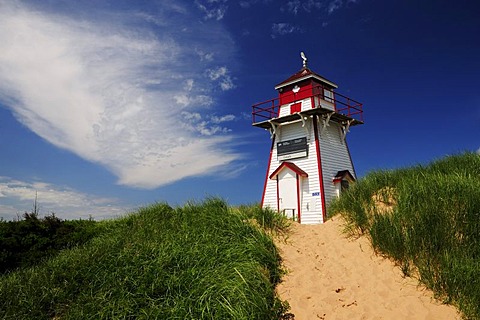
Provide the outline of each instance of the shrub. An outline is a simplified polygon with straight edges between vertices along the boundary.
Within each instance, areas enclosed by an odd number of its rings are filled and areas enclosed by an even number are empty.
[[[24,213],[23,220],[13,221],[8,221],[0,220],[0,274],[21,267],[28,267],[37,264],[43,260],[53,256],[63,249],[71,248],[77,245],[83,244],[90,240],[98,231],[93,220],[85,220],[69,221],[61,220],[53,214],[41,218],[34,212],[30,213]]]

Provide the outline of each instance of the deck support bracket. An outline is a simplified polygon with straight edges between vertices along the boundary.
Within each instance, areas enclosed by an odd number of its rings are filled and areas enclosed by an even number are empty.
[[[351,119],[353,120],[348,120],[343,123],[342,126],[342,137],[344,141],[346,138],[346,136],[349,131],[350,126],[353,122],[355,120]]]
[[[310,129],[309,122],[305,121],[308,120],[308,115],[304,115],[301,113],[299,113],[300,118],[302,122],[302,128],[304,128],[307,138],[308,141],[309,139],[309,135]]]
[[[270,129],[269,127],[270,135],[270,139],[273,139],[276,135],[279,140],[280,138],[280,125],[275,123],[271,120],[270,120],[268,121],[271,127]]]
[[[330,119],[335,112],[330,112],[322,116],[321,121],[322,119],[322,128],[320,133],[322,136],[324,132],[329,125]]]

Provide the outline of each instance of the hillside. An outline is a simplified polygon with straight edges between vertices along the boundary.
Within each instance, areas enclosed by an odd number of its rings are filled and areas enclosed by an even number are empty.
[[[271,238],[260,228],[249,222],[257,217],[257,226],[272,227],[275,222],[272,212],[261,210],[257,207],[245,207],[241,210],[234,210],[218,199],[211,199],[199,204],[192,203],[179,208],[172,208],[165,204],[157,204],[142,209],[123,218],[99,222],[103,231],[86,244],[62,251],[59,255],[33,267],[25,268],[0,276],[0,318],[5,319],[224,319],[277,319],[283,311],[283,306],[275,294],[274,289],[280,278],[280,258]]]
[[[25,267],[0,275],[0,319],[293,319],[325,319],[454,319],[459,317],[454,305],[466,319],[480,319],[480,242],[480,156],[472,153],[443,158],[428,165],[389,171],[376,171],[361,179],[329,207],[330,222],[313,226],[293,224],[287,234],[285,220],[274,212],[254,206],[229,207],[223,200],[210,199],[176,208],[164,204],[155,204],[121,218],[98,222],[94,229],[96,234],[87,242],[62,251],[57,255],[31,267]],[[271,238],[272,230],[280,231],[285,237],[277,237],[277,247]],[[292,309],[288,315],[286,304],[281,299],[288,300]],[[283,279],[282,260],[287,272]],[[344,227],[349,239],[342,233]]]
[[[469,319],[480,319],[480,273],[480,155],[472,153],[446,157],[426,165],[390,171],[376,171],[361,179],[330,207],[330,215],[342,214],[347,224],[347,231],[354,236],[364,235],[369,238],[375,251],[392,259],[400,268],[405,275],[415,275],[423,285],[433,290],[436,297],[455,306]]]

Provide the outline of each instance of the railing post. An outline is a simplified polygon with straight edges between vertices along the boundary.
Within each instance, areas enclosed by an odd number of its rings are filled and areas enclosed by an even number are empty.
[[[336,92],[332,92],[334,97],[330,98],[325,96],[325,91],[323,85],[317,85],[312,92],[312,96],[321,99],[321,100],[332,99],[334,104],[335,112],[350,117],[355,117],[358,121],[358,119],[363,122],[363,105],[355,100],[352,99]],[[253,122],[268,120],[279,117],[280,113],[281,103],[279,98],[275,98],[253,105],[252,108],[252,118]],[[348,112],[344,112],[346,108]]]

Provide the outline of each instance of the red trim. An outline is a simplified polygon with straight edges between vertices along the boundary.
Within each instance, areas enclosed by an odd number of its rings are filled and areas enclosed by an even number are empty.
[[[298,215],[297,213],[298,218],[298,222],[301,223],[301,209],[300,192],[300,177],[298,173],[296,174],[297,190],[297,207]]]
[[[261,202],[261,207],[263,208],[264,201],[267,185],[269,174],[270,164],[271,166],[272,155],[275,139],[275,135],[272,140],[271,148],[270,152],[269,161],[267,168],[266,174],[264,182],[264,187]]]
[[[274,179],[285,167],[288,168],[297,174],[303,177],[308,177],[308,174],[304,171],[294,164],[290,162],[284,162],[270,175],[270,179]]]
[[[322,205],[322,217],[324,223],[326,220],[326,212],[325,195],[323,181],[323,176],[321,158],[320,150],[319,139],[317,124],[317,115],[313,115],[313,123],[315,139],[315,145],[317,153],[317,158],[318,172],[319,178],[320,190]]]
[[[277,176],[276,182],[277,190],[276,194],[277,193],[276,197],[277,199],[277,212],[281,213],[280,212],[280,208],[279,193],[279,180]]]

